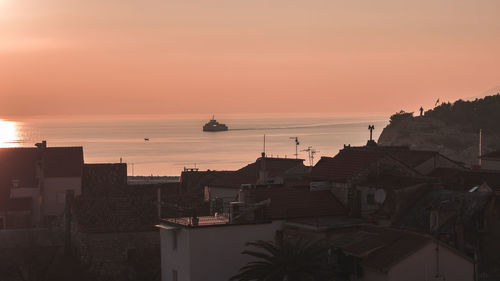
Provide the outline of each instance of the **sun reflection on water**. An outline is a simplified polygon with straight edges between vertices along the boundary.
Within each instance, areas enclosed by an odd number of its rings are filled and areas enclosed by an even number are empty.
[[[17,123],[12,121],[8,121],[0,119],[0,147],[15,147],[19,146],[19,140],[18,125]]]

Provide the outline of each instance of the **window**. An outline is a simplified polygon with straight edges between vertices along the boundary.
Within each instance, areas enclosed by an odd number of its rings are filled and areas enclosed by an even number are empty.
[[[178,274],[177,270],[172,270],[172,281],[178,281]]]
[[[175,250],[177,249],[177,237],[178,239],[177,235],[177,231],[175,230],[174,230],[172,232],[172,249]]]

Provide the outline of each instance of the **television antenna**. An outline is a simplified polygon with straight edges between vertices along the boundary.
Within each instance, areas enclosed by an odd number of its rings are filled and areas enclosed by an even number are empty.
[[[296,151],[294,155],[296,156],[296,159],[298,159],[298,147],[300,143],[299,142],[298,137],[291,137],[288,139],[291,139],[295,141],[295,149]]]
[[[314,165],[314,156],[317,152],[321,152],[320,151],[313,149],[312,146],[310,146],[306,149],[300,151],[303,151],[308,153],[309,162],[311,167]]]

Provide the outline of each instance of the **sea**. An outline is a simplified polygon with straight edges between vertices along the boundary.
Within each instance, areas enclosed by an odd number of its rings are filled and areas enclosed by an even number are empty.
[[[267,157],[295,158],[296,148],[295,138],[298,138],[297,157],[305,160],[306,165],[314,164],[323,156],[334,156],[345,145],[365,145],[370,136],[368,125],[374,125],[373,137],[375,141],[388,123],[388,116],[366,116],[360,117],[317,115],[278,115],[226,115],[214,116],[218,121],[227,125],[230,130],[223,132],[202,132],[202,126],[213,116],[197,115],[144,116],[102,116],[59,118],[41,118],[0,120],[0,147],[33,147],[36,142],[46,140],[48,146],[82,146],[84,150],[84,159],[86,163],[127,163],[128,175],[163,176],[178,176],[186,168],[196,168],[200,170],[235,170],[255,161],[265,149]],[[308,149],[316,152],[311,159]]]

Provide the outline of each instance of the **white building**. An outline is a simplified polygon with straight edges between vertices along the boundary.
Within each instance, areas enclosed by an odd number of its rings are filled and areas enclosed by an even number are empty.
[[[246,243],[261,240],[274,240],[283,228],[285,221],[290,218],[330,216],[346,215],[346,209],[330,191],[309,191],[308,187],[299,189],[285,188],[257,188],[241,190],[239,197],[241,202],[231,202],[230,213],[224,213],[214,216],[164,219],[160,224],[161,247],[162,281],[216,281],[227,280],[238,273],[239,269],[250,261],[250,257],[242,254]]]
[[[227,280],[238,273],[239,269],[250,261],[248,256],[241,254],[245,247],[246,242],[258,240],[273,240],[278,230],[282,229],[283,221],[279,221],[260,223],[238,224],[228,224],[228,218],[199,217],[198,225],[194,226],[186,220],[165,220],[160,224],[162,281],[216,281]]]

